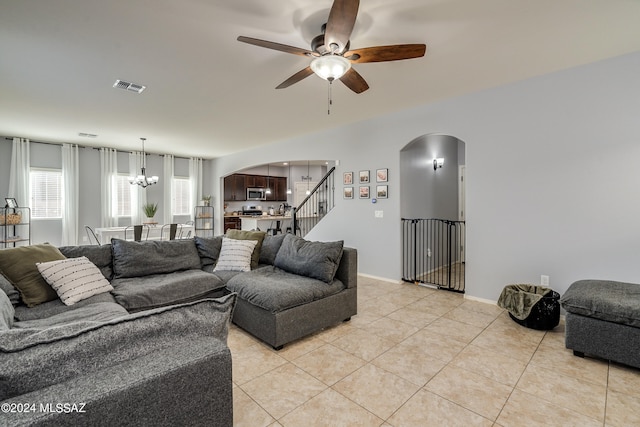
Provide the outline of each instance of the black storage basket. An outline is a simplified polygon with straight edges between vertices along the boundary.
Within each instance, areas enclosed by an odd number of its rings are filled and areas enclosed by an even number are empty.
[[[521,325],[532,329],[541,330],[550,330],[554,328],[559,324],[560,316],[560,302],[559,304],[560,294],[552,290],[549,294],[541,298],[531,309],[529,316],[523,320],[518,319],[509,312],[509,316],[516,322]]]

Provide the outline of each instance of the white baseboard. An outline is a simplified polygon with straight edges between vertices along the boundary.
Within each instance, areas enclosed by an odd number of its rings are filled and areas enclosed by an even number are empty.
[[[357,273],[359,277],[360,276],[372,279],[391,283],[398,284],[402,283],[402,281],[400,280],[393,279],[382,277],[367,274],[361,273]]]
[[[465,294],[464,295],[464,299],[469,299],[467,300],[475,301],[479,302],[493,305],[497,305],[497,300],[493,300],[481,298]]]

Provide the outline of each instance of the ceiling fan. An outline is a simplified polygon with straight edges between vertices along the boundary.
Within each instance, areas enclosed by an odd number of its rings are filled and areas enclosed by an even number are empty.
[[[408,44],[379,46],[350,50],[350,38],[357,16],[359,5],[359,0],[334,0],[327,22],[322,27],[323,34],[316,36],[311,43],[311,50],[304,49],[269,41],[243,36],[238,37],[238,41],[262,47],[302,56],[313,57],[310,65],[290,77],[275,88],[278,89],[286,88],[315,73],[322,78],[332,83],[335,79],[339,79],[350,89],[356,93],[361,93],[367,90],[369,86],[362,76],[352,68],[350,64],[393,61],[422,57],[426,51],[426,44]]]

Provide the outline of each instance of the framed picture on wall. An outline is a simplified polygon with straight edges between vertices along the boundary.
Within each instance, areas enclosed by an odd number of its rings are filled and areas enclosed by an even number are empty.
[[[388,185],[379,185],[376,188],[377,199],[384,199],[388,198]]]
[[[354,197],[353,193],[354,191],[354,187],[344,187],[343,192],[343,198],[346,199],[353,199]]]
[[[359,172],[359,183],[361,184],[365,184],[370,182],[370,174],[369,170],[363,170]]]
[[[386,168],[382,169],[377,169],[376,174],[376,181],[379,182],[387,182],[388,180],[388,169]]]
[[[352,185],[353,183],[353,172],[345,172],[343,175],[343,185]]]
[[[371,188],[368,186],[360,186],[359,189],[359,198],[363,199],[367,199],[370,198],[369,189]]]

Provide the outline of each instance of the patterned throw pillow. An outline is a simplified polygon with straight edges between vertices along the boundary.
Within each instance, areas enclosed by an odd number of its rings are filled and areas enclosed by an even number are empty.
[[[251,271],[251,259],[253,251],[257,243],[257,240],[237,240],[223,237],[221,251],[216,265],[213,271]]]
[[[94,295],[106,292],[113,290],[113,288],[105,278],[97,267],[85,257],[83,256],[78,258],[69,258],[64,260],[36,263],[38,269],[43,278],[47,281],[56,292],[64,304],[68,305],[72,305],[79,301]]]

